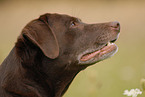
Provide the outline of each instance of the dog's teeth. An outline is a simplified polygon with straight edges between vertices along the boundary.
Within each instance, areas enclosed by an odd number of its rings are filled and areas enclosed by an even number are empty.
[[[108,42],[108,46],[112,45],[110,44],[112,43]]]

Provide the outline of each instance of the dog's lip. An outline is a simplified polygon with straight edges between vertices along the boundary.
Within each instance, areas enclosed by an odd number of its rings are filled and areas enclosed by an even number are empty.
[[[91,52],[87,53],[82,55],[80,59],[81,62],[85,62],[91,60],[93,58],[98,58],[99,61],[101,58],[104,59],[102,57],[105,55],[109,54],[117,49],[117,45],[111,42],[115,42],[116,40],[117,39],[111,41],[107,43],[106,42],[106,46],[105,44],[101,49]]]

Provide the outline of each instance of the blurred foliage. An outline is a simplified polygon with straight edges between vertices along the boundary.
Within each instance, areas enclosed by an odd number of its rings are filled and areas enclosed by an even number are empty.
[[[18,36],[25,25],[31,20],[36,18],[40,15],[47,12],[56,13],[60,13],[67,14],[81,18],[83,22],[91,23],[102,22],[115,21],[119,21],[121,25],[121,31],[120,36],[116,44],[118,45],[119,49],[118,53],[113,57],[98,63],[94,65],[89,67],[85,70],[79,73],[71,85],[64,97],[123,97],[123,91],[127,89],[129,90],[133,88],[141,88],[140,82],[141,78],[145,78],[145,1],[138,1],[124,0],[120,1],[118,0],[114,2],[109,0],[107,1],[92,1],[94,0],[86,1],[88,0],[80,1],[75,0],[71,1],[66,0],[48,1],[41,1],[35,0],[37,1],[29,0],[31,1],[25,0],[26,1],[18,0],[12,0],[12,1],[8,0],[0,4],[0,64],[8,54],[14,45]],[[139,97],[145,97],[145,92],[143,95],[139,95]]]
[[[141,87],[144,92],[145,90],[145,79],[143,77],[141,80]]]

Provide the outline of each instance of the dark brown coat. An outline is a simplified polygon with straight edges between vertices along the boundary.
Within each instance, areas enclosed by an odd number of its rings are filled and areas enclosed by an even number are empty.
[[[114,42],[117,38],[120,28],[118,22],[113,22],[93,24],[89,24],[83,23],[80,19],[66,15],[54,14],[45,14],[27,24],[24,28],[15,45],[8,56],[0,66],[0,97],[61,97],[65,93],[73,79],[80,71],[84,69],[88,66],[105,59],[111,56],[116,52],[117,48],[114,44],[111,46],[107,46],[107,43],[110,41]]]

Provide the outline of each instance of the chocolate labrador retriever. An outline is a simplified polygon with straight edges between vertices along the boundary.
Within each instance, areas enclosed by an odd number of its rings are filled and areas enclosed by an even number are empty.
[[[65,93],[75,76],[82,70],[91,65],[107,58],[115,54],[117,50],[117,46],[112,42],[116,41],[120,31],[120,26],[118,22],[113,22],[93,24],[89,24],[83,23],[80,19],[66,15],[54,14],[48,14],[50,13],[39,16],[41,17],[32,21],[25,26],[16,43],[14,47],[8,56],[0,66],[0,97],[61,97]]]

